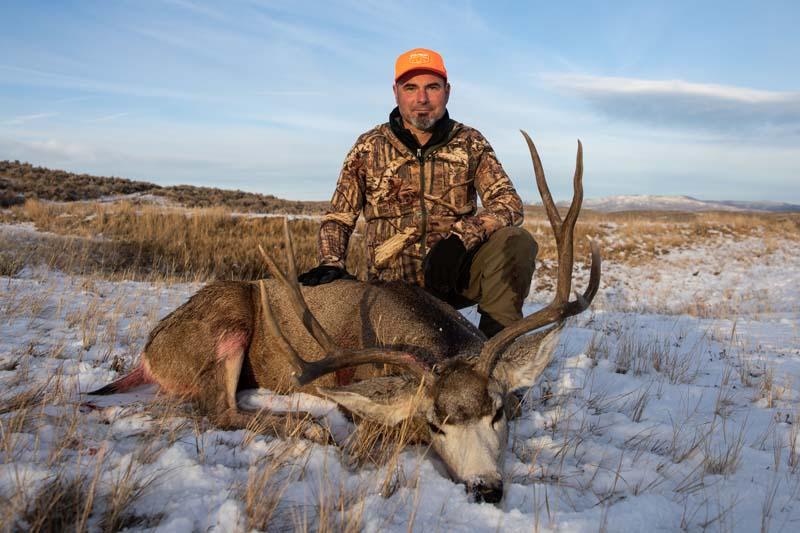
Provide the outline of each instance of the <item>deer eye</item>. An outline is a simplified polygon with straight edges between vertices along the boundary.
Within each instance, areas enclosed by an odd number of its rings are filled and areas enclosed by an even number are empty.
[[[493,425],[502,419],[504,415],[504,407],[502,404],[497,410],[494,415],[492,419],[491,424]]]
[[[431,432],[440,435],[445,435],[445,433],[440,427],[435,424],[428,422],[428,426]]]

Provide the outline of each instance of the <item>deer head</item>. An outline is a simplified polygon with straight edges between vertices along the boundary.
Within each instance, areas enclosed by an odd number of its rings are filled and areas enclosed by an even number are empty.
[[[428,428],[431,446],[444,463],[453,479],[463,483],[478,501],[499,502],[503,495],[502,460],[508,437],[508,421],[515,405],[510,399],[511,391],[532,386],[547,365],[561,333],[564,319],[582,312],[588,307],[598,290],[600,277],[600,252],[595,242],[591,243],[592,265],[587,289],[573,301],[569,301],[573,260],[573,235],[582,200],[582,148],[579,141],[574,178],[574,196],[563,222],[551,197],[537,151],[529,136],[523,131],[532,159],[538,188],[557,243],[558,257],[557,286],[553,300],[549,305],[506,328],[484,344],[480,354],[454,357],[432,367],[427,366],[410,353],[377,347],[358,350],[343,350],[328,335],[309,310],[298,285],[291,236],[285,222],[289,270],[286,274],[260,249],[273,275],[287,287],[292,306],[305,327],[327,354],[323,359],[311,362],[302,359],[283,335],[268,305],[262,284],[262,304],[267,328],[280,344],[294,370],[294,377],[298,384],[304,385],[329,372],[367,363],[391,365],[401,370],[401,374],[370,378],[351,385],[333,388],[317,388],[320,394],[359,416],[392,426],[412,417]],[[513,342],[529,332],[533,334]]]

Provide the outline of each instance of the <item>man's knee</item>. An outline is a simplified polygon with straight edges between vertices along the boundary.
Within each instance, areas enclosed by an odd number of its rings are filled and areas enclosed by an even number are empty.
[[[482,314],[487,314],[502,325],[507,325],[522,317],[522,305],[530,287],[538,247],[533,237],[526,230],[516,227],[504,227],[493,233],[477,252],[471,270],[471,281],[467,296],[479,303]]]
[[[523,276],[528,275],[532,276],[534,268],[534,263],[538,250],[538,246],[532,235],[525,229],[511,226],[502,228],[493,233],[481,246],[476,252],[472,260],[472,277],[474,281],[484,277],[498,275],[507,276],[509,271],[518,272]]]
[[[498,230],[490,236],[486,243],[486,245],[493,249],[493,254],[500,254],[506,262],[514,264],[520,267],[529,267],[532,275],[536,256],[538,252],[538,245],[533,236],[526,230],[520,227],[510,226]]]

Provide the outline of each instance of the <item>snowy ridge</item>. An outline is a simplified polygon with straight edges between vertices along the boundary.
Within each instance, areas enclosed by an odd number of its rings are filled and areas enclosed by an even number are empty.
[[[703,211],[757,211],[780,212],[795,212],[800,211],[800,205],[779,202],[716,201],[695,199],[689,196],[650,195],[622,195],[597,198],[588,198],[583,201],[583,208],[606,212],[635,211],[688,211],[692,212]],[[559,206],[569,204],[560,201]]]

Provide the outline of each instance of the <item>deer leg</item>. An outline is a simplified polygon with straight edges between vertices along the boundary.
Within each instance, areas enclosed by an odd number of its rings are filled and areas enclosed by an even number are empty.
[[[217,343],[215,357],[217,366],[215,379],[218,390],[216,391],[217,411],[226,411],[237,412],[236,395],[248,341],[247,331],[224,332]]]
[[[245,429],[256,433],[283,438],[304,438],[319,444],[329,444],[334,442],[330,430],[312,417],[309,413],[301,412],[294,412],[280,415],[258,412],[234,411],[228,410],[215,417],[214,424],[222,429],[231,430]]]
[[[248,337],[246,332],[228,332],[221,337],[216,350],[215,393],[215,425],[228,429],[247,429],[260,433],[283,437],[300,436],[318,443],[328,444],[331,440],[329,431],[321,425],[308,413],[294,412],[289,415],[279,415],[239,411],[236,396],[247,346]]]
[[[227,352],[224,359],[222,368],[224,376],[223,383],[225,394],[225,403],[228,410],[237,411],[236,395],[245,353],[244,346],[239,345]]]

